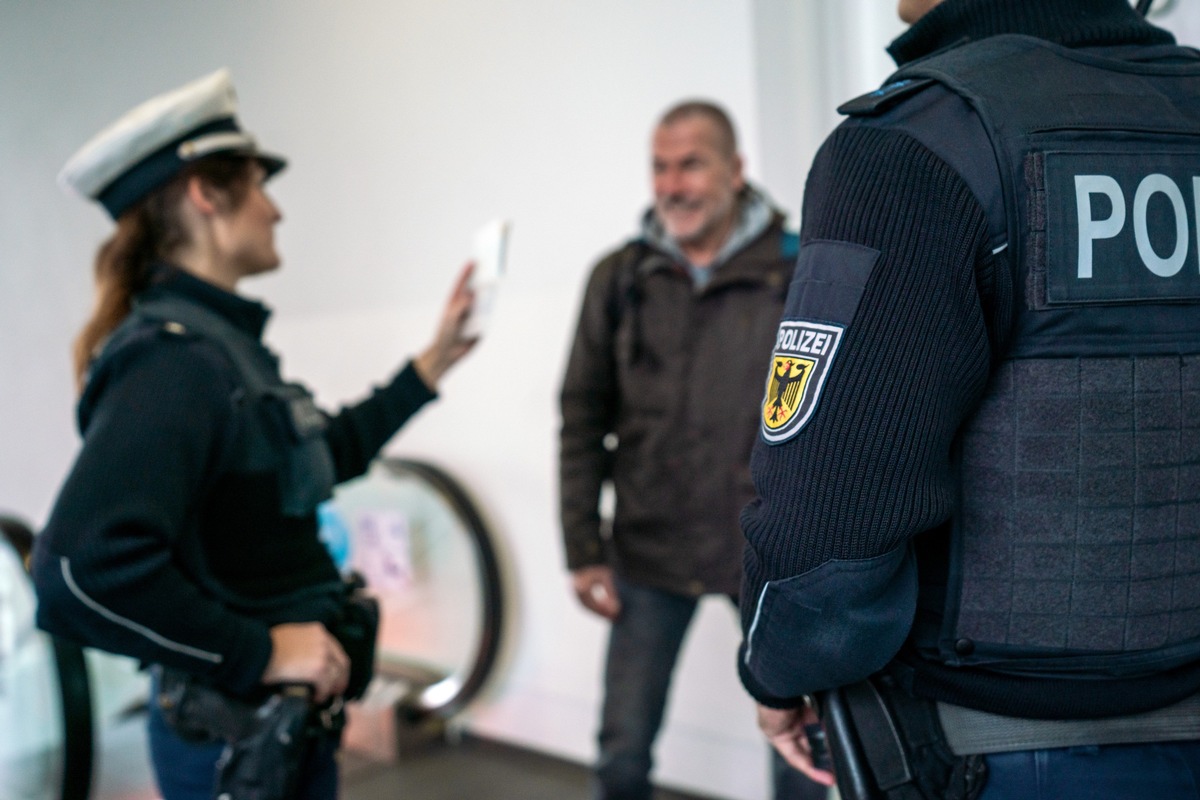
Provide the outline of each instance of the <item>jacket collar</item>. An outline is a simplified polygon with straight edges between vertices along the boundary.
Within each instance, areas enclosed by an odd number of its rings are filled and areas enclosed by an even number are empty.
[[[1070,47],[1134,44],[1172,44],[1175,40],[1171,33],[1145,22],[1126,0],[945,0],[925,15],[905,33],[892,42],[887,50],[899,66],[950,46],[1002,34],[1025,34]]]
[[[150,284],[140,296],[148,298],[170,294],[182,296],[217,313],[239,329],[256,339],[260,339],[271,312],[264,304],[227,291],[195,276],[179,267],[166,262],[158,262],[152,268]]]

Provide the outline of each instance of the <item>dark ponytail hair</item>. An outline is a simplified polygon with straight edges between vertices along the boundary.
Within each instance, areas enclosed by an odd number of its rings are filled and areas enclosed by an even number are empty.
[[[95,301],[92,313],[75,339],[72,351],[74,373],[78,389],[82,392],[89,363],[105,340],[130,313],[133,297],[145,289],[150,281],[151,269],[155,261],[168,258],[191,240],[179,209],[190,178],[198,177],[215,189],[225,194],[232,209],[240,207],[251,186],[251,158],[242,156],[212,156],[189,165],[167,184],[129,208],[118,218],[115,233],[99,247],[95,261]]]

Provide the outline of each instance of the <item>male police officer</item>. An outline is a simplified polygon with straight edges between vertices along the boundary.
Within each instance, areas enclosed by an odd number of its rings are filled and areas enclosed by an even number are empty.
[[[1081,798],[1196,798],[1200,767],[1200,495],[1200,57],[1145,21],[1123,0],[900,0],[901,17],[914,25],[889,48],[903,69],[882,89],[842,107],[850,116],[820,150],[807,183],[800,256],[773,354],[753,470],[760,498],[742,516],[746,539],[741,678],[760,703],[760,724],[781,752],[817,777],[803,733],[805,695],[817,694],[844,796],[1031,798]]]
[[[673,668],[701,595],[715,593],[736,597],[740,576],[738,513],[751,496],[748,462],[757,427],[756,401],[762,387],[758,363],[770,351],[798,241],[765,195],[745,181],[732,123],[722,109],[705,101],[687,101],[667,111],[656,126],[652,146],[654,205],[644,216],[641,235],[599,261],[589,281],[562,389],[561,501],[566,555],[575,593],[586,608],[611,621],[595,796],[612,800],[650,800],[651,750],[662,720]],[[823,789],[779,762],[777,797],[824,797]],[[606,479],[615,485],[616,507],[610,549],[601,534],[599,496]]]

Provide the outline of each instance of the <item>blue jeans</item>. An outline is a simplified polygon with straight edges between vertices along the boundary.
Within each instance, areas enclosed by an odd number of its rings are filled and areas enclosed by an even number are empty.
[[[617,577],[616,584],[623,611],[611,627],[606,663],[598,761],[595,771],[594,792],[595,800],[650,800],[654,791],[649,777],[653,764],[652,749],[663,719],[672,674],[687,631],[698,604],[698,599],[630,583]],[[827,791],[777,759],[772,769],[776,800],[823,800]]]
[[[148,728],[150,754],[162,800],[212,800],[216,775],[216,763],[224,747],[223,743],[197,744],[184,740],[168,727],[153,699],[157,694],[157,686],[153,686],[149,708]],[[316,742],[304,765],[297,800],[337,800],[338,772],[334,755],[337,744],[333,737],[320,737]]]
[[[1200,800],[1200,742],[1188,742],[1076,747],[986,755],[989,772],[987,782],[979,800]]]

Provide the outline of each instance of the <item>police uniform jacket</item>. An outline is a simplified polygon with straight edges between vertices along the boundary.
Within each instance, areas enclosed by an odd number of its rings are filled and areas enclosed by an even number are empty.
[[[270,398],[254,398],[229,349],[187,322],[132,317],[116,332],[93,365],[77,411],[83,444],[36,546],[33,570],[39,597],[38,624],[46,630],[99,648],[186,671],[234,693],[245,693],[257,686],[271,654],[269,626],[285,622],[320,621],[330,625],[339,608],[337,570],[318,537],[314,493],[293,491],[310,478],[282,475],[288,452],[322,438],[332,481],[339,482],[363,473],[380,448],[411,415],[433,397],[410,364],[369,398],[330,417],[315,412],[298,427],[283,416],[298,404],[262,407]],[[258,341],[270,312],[260,304],[225,291],[173,267],[161,264],[138,302],[190,308],[223,324],[264,367],[271,383],[293,397],[306,394],[279,381],[277,361]],[[306,428],[314,440],[300,444],[295,433]]]
[[[1100,198],[1075,219],[1075,189],[1061,207],[1032,197],[1021,240],[1008,249],[998,181],[978,180],[978,164],[1010,168],[962,97],[928,81],[897,83],[864,104],[896,102],[894,111],[849,119],[830,136],[815,159],[806,188],[800,253],[780,332],[752,468],[759,496],[742,517],[747,543],[742,609],[745,638],[738,661],[743,683],[762,703],[795,706],[801,695],[853,683],[887,666],[913,694],[1001,714],[1062,719],[1130,714],[1167,705],[1200,688],[1200,663],[1176,637],[1194,622],[1199,490],[1195,480],[1197,387],[1194,313],[1195,279],[1181,271],[1173,293],[1154,300],[1163,319],[1185,320],[1179,339],[1162,338],[1147,359],[1109,347],[1110,358],[1087,357],[1096,329],[1072,344],[1070,325],[1050,333],[1057,360],[1011,361],[1008,348],[1026,337],[1027,309],[1047,300],[1032,289],[1047,282],[1028,267],[1060,242],[1065,218],[1099,248],[1119,244],[1163,275],[1162,260],[1174,257],[1159,233],[1150,254],[1147,231],[1177,230],[1170,202],[1130,200],[1125,240],[1093,226],[1112,217]],[[1131,60],[1162,56],[1173,37],[1142,20],[1124,0],[946,1],[925,16],[890,48],[900,64],[919,70],[925,58],[954,45],[1014,33],[1074,49],[1107,48]],[[1071,301],[1113,315],[1112,340],[1124,342],[1126,299],[1156,278],[1148,272],[1103,295]],[[961,531],[970,528],[1007,531],[1009,549],[962,550]],[[1051,153],[1018,177],[1028,194],[1058,180],[1051,171],[1064,160]],[[1072,680],[1073,656],[1115,642],[1088,680]],[[982,659],[971,638],[946,641],[945,633],[967,619],[996,646]],[[963,123],[951,136],[922,126],[939,103],[941,117]],[[1144,163],[1158,164],[1179,145],[1159,135]],[[969,597],[954,575],[965,563],[981,575]],[[1079,172],[1103,172],[1125,157],[1108,156]],[[1138,575],[1174,574],[1175,590]],[[1013,75],[1013,95],[1037,83]],[[1096,606],[1117,610],[1106,618],[1093,613]],[[1142,269],[1141,262],[1125,258],[1120,267]],[[1090,132],[1063,134],[1085,144]]]
[[[737,523],[739,511],[753,495],[747,463],[757,424],[756,403],[762,392],[761,361],[770,350],[795,252],[796,235],[785,230],[783,217],[752,189],[742,201],[741,246],[715,267],[709,282],[698,289],[681,260],[656,235],[652,214],[646,214],[646,234],[604,257],[591,272],[561,392],[562,417],[560,479],[562,526],[569,569],[613,561],[620,574],[640,584],[690,596],[738,593],[742,542]],[[611,553],[606,553],[598,504],[602,482],[613,481],[616,501]]]

